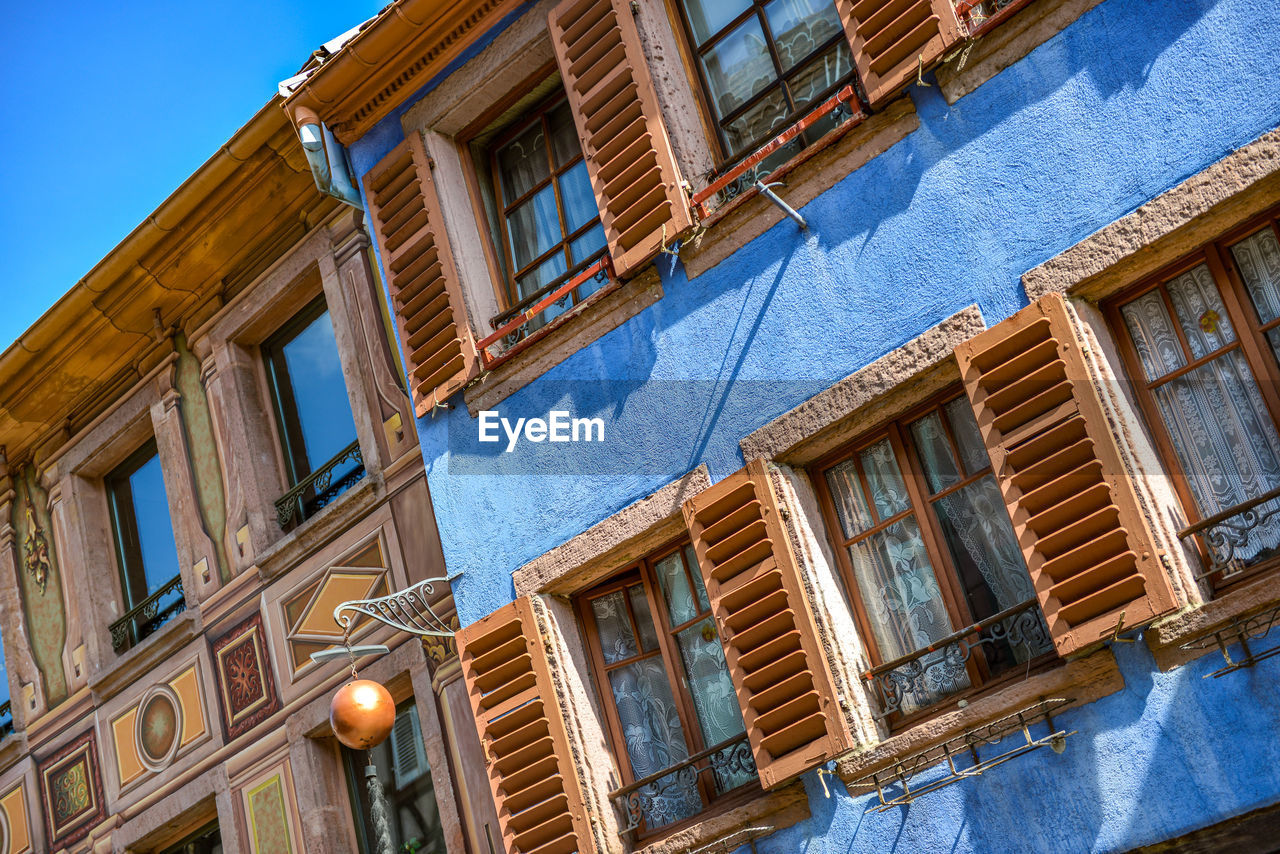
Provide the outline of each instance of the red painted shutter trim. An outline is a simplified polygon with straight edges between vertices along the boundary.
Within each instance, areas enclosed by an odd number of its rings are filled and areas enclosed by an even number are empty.
[[[575,120],[614,266],[620,278],[635,272],[667,245],[681,237],[693,226],[691,214],[628,0],[564,0],[549,12],[551,40]]]
[[[363,176],[372,227],[386,275],[416,413],[421,418],[477,374],[479,362],[431,171],[431,162],[420,136],[415,131]]]
[[[874,108],[893,98],[903,87],[916,78],[922,67],[927,70],[965,37],[951,0],[836,0],[837,9],[851,44],[854,62],[866,90],[869,102]]]
[[[526,595],[456,633],[462,671],[475,718],[498,815],[504,849],[512,854],[564,854],[595,851],[580,780],[575,773],[566,728],[560,710],[533,602]]]
[[[854,745],[836,697],[834,684],[813,619],[803,584],[763,461],[758,460],[687,501],[682,507],[723,642],[727,665],[738,696],[761,783],[771,789],[833,758]]]
[[[962,377],[1054,640],[1061,655],[1070,654],[1113,635],[1122,615],[1125,628],[1141,625],[1177,607],[1176,597],[1128,476],[1077,339],[1069,310],[1061,294],[1051,294],[955,349]]]

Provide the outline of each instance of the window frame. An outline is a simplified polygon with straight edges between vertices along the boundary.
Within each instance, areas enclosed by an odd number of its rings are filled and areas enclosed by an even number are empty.
[[[562,81],[556,90],[524,110],[514,122],[497,134],[487,147],[490,175],[492,180],[502,258],[502,289],[508,311],[531,298],[519,296],[518,278],[535,271],[559,252],[566,261],[566,272],[552,281],[564,282],[609,252],[607,244],[587,258],[570,265],[567,255],[571,244],[602,223],[597,203],[595,217],[571,233],[568,228],[560,183],[562,177],[586,159],[575,124],[574,135],[578,142],[577,155],[561,166],[556,166],[551,141],[549,114],[569,100]],[[530,201],[548,185],[553,187],[562,239],[524,266],[516,269],[507,214]],[[502,148],[540,122],[550,174],[510,203],[506,203],[498,155]],[[575,289],[572,306],[583,301]]]
[[[963,582],[952,557],[933,504],[989,475],[1000,482],[988,455],[987,467],[932,495],[908,425],[934,412],[938,413],[956,461],[963,461],[945,414],[945,407],[958,399],[969,405],[964,389],[954,384],[865,432],[809,465],[808,472],[818,498],[829,544],[834,553],[846,599],[854,617],[871,669],[888,663],[880,649],[848,551],[850,546],[908,517],[914,517],[939,586],[941,597],[955,633],[977,623],[964,592]],[[908,492],[910,507],[888,518],[878,519],[875,525],[846,539],[826,474],[838,464],[853,459],[868,507],[875,513],[874,503],[867,492],[859,456],[860,452],[888,437]],[[994,692],[1007,683],[1050,668],[1062,661],[1054,648],[1027,660],[1025,667],[1009,667],[1005,672],[993,675],[986,655],[971,655],[965,664],[971,687],[947,695],[929,705],[909,713],[893,712],[886,720],[893,733],[940,714],[959,701]]]
[[[1231,246],[1269,226],[1280,241],[1280,207],[1274,207],[1226,231],[1152,273],[1108,296],[1099,306],[1119,352],[1126,380],[1131,384],[1142,417],[1189,526],[1206,518],[1201,515],[1168,431],[1152,393],[1153,389],[1236,350],[1240,350],[1276,429],[1280,432],[1280,359],[1273,354],[1265,333],[1280,326],[1280,318],[1265,324],[1261,323],[1231,251]],[[1181,325],[1177,323],[1167,290],[1167,283],[1202,264],[1209,269],[1235,333],[1236,341],[1201,358],[1192,358]],[[1183,366],[1149,382],[1120,309],[1157,288],[1162,294],[1164,304],[1174,323],[1186,362]],[[1205,577],[1215,599],[1280,567],[1280,555],[1275,555],[1224,579],[1219,572]],[[1211,564],[1210,555],[1202,534],[1194,535],[1194,548],[1205,568]]]
[[[712,148],[713,174],[722,174],[758,150],[772,139],[802,119],[811,110],[848,85],[852,85],[858,93],[859,102],[863,102],[862,89],[847,32],[842,23],[836,35],[811,51],[788,71],[782,73],[775,40],[763,8],[770,0],[751,0],[748,8],[698,46],[685,4],[686,0],[668,0],[668,14],[674,18],[682,58],[693,83],[693,93],[699,106]],[[759,18],[776,77],[774,82],[754,94],[728,114],[728,118],[720,119],[711,96],[711,89],[701,60],[702,55],[752,16]],[[842,42],[850,52],[850,69],[846,74],[802,107],[795,107],[787,81],[809,62]],[[769,95],[780,90],[789,105],[787,117],[777,131],[753,140],[735,152],[730,150],[725,138],[724,124],[744,114]],[[820,137],[809,139],[802,133],[803,149],[811,147]],[[829,0],[834,10],[835,0]]]
[[[157,439],[152,436],[115,466],[103,477],[113,542],[113,547],[121,588],[123,611],[129,612],[148,598],[146,573],[137,521],[137,513],[130,479],[153,457],[160,461],[163,479],[163,462],[160,458]],[[173,574],[165,583],[181,575],[181,564],[175,564]],[[134,588],[140,585],[140,591]]]
[[[685,552],[693,546],[686,533],[647,553],[639,559],[572,595],[573,606],[589,661],[589,675],[603,708],[608,746],[622,778],[619,789],[637,781],[610,688],[608,672],[648,658],[661,657],[673,694],[690,757],[716,745],[706,745],[675,640],[678,632],[709,618],[715,626],[714,610],[701,611],[689,621],[673,626],[653,565],[674,554],[679,554],[689,579],[691,593],[699,606],[693,579],[701,571]],[[658,640],[658,651],[645,652],[642,648],[631,658],[605,665],[591,601],[618,591],[623,592],[632,620],[632,631],[639,647],[640,632],[635,624],[626,590],[637,583],[642,584]],[[703,809],[683,820],[650,830],[644,822],[635,831],[636,839],[648,841],[668,835],[746,802],[763,793],[758,778],[716,796],[712,778],[700,772],[697,778],[698,789],[703,801]]]
[[[307,458],[301,423],[289,373],[284,357],[284,348],[315,320],[329,311],[325,294],[320,294],[295,313],[262,342],[260,350],[267,381],[267,390],[276,423],[276,431],[285,465],[286,484],[288,488],[296,487],[313,473]]]

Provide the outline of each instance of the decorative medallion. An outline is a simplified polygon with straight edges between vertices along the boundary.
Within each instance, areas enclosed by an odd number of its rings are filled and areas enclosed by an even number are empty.
[[[180,746],[183,726],[183,717],[181,701],[175,691],[167,685],[156,685],[143,697],[138,707],[135,736],[139,757],[148,770],[155,772],[161,771],[171,763]]]
[[[276,693],[267,652],[261,614],[254,615],[229,631],[211,645],[219,685],[224,727],[228,740],[238,737],[279,710],[280,700]]]
[[[333,620],[333,612],[336,606],[346,601],[384,595],[387,591],[385,568],[369,568],[358,566],[335,566],[325,570],[318,581],[305,587],[283,604],[288,628],[287,639],[292,666],[295,674],[310,664],[310,654],[343,643],[343,629]],[[352,637],[360,636],[367,627],[358,624]]]
[[[104,802],[97,760],[96,742],[92,730],[79,737],[45,761],[38,763],[45,822],[51,849],[72,845],[87,835],[90,830],[105,818]]]

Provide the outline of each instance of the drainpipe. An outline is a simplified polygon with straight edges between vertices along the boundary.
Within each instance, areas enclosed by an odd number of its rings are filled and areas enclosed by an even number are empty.
[[[358,209],[364,210],[360,194],[356,188],[346,150],[336,139],[315,113],[304,107],[295,110],[294,119],[302,146],[316,185],[320,191]]]

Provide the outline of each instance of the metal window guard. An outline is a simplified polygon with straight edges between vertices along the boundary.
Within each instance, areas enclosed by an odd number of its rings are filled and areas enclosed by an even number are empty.
[[[1252,533],[1280,514],[1280,505],[1260,513],[1257,508],[1280,497],[1280,487],[1222,511],[1178,532],[1178,538],[1185,540],[1196,535],[1202,536],[1209,551],[1210,565],[1208,569],[1197,576],[1199,580],[1220,572],[1225,579],[1237,575],[1257,560],[1246,561],[1235,557],[1237,549],[1249,544]],[[1264,557],[1272,556],[1280,544],[1273,543],[1263,549]]]
[[[927,684],[931,671],[943,667],[950,669],[962,668],[976,649],[985,645],[995,646],[1000,643],[1025,647],[1029,660],[1037,652],[1052,647],[1051,637],[1041,616],[1037,599],[1029,599],[979,622],[963,628],[920,649],[864,672],[861,676],[879,707],[876,718],[882,720],[902,710],[904,704],[914,696],[932,693]],[[938,650],[944,653],[927,662],[921,660]]]
[[[1237,670],[1251,668],[1259,662],[1280,654],[1280,642],[1260,651],[1255,650],[1250,644],[1251,640],[1257,641],[1268,637],[1271,631],[1280,621],[1280,604],[1250,616],[1238,617],[1226,625],[1192,641],[1182,644],[1180,648],[1189,651],[1199,651],[1216,647],[1221,653],[1226,663],[1225,667],[1204,676],[1217,678]],[[1238,643],[1244,656],[1239,660],[1232,659],[1229,649]]]
[[[0,707],[0,740],[1,740],[14,732],[14,723],[12,714],[11,701],[5,701]]]
[[[1057,754],[1065,750],[1065,739],[1075,733],[1055,728],[1052,716],[1075,701],[1071,699],[1047,699],[991,723],[967,730],[960,736],[918,752],[894,763],[892,767],[868,775],[850,784],[850,788],[865,791],[875,790],[879,801],[867,811],[882,812],[897,806],[909,804],[921,797],[964,779],[976,777],[1023,754],[1048,746]],[[1015,747],[985,759],[979,758],[978,749],[983,746],[994,746],[1013,733],[1021,733],[1023,741]],[[947,763],[949,771],[943,776],[912,790],[910,781],[923,772],[943,762]],[[1048,723],[1049,735],[1034,738],[1029,728],[1042,721]],[[967,754],[972,764],[959,764]],[[899,789],[896,795],[888,790]]]
[[[139,603],[110,625],[110,632],[114,651],[119,655],[152,634],[186,608],[186,604],[181,575],[175,577],[154,593]],[[176,593],[177,599],[161,611],[160,601]]]
[[[562,303],[570,297],[573,291],[592,278],[603,283],[616,279],[611,258],[607,252],[595,261],[575,274],[565,274],[490,321],[495,328],[494,332],[477,343],[476,347],[480,354],[483,365],[487,369],[502,357],[489,354],[489,347],[502,343],[507,350],[522,339],[521,331],[528,323],[554,304]]]
[[[709,771],[718,771],[726,775],[736,772],[755,773],[756,769],[746,733],[740,736],[723,741],[670,767],[641,779],[611,793],[608,798],[626,815],[628,822],[621,832],[625,834],[635,833],[644,823],[646,815],[653,802],[669,790],[676,789],[690,790],[696,788],[699,776]]]
[[[760,174],[756,168],[765,160],[783,147],[792,143],[806,130],[817,122],[840,111],[847,112],[843,125],[850,127],[865,118],[853,86],[847,85],[754,152],[717,177],[705,188],[693,195],[691,200],[694,211],[699,219],[706,219],[713,211],[708,211],[707,202],[717,198],[721,206],[753,188],[771,173]]]
[[[365,474],[362,454],[357,439],[274,502],[278,524],[285,530],[296,520],[300,523],[328,504],[341,493],[359,481]],[[345,462],[355,462],[357,466],[334,483],[333,478],[334,471]]]
[[[355,622],[362,615],[372,618],[401,631],[424,637],[453,638],[454,632],[447,620],[436,613],[433,600],[436,591],[435,584],[442,584],[448,589],[449,582],[448,578],[438,577],[423,580],[395,593],[380,597],[342,602],[334,609],[333,618],[348,637],[354,628]]]

